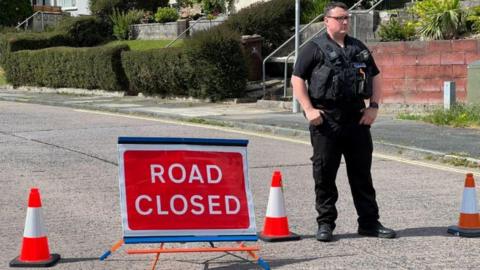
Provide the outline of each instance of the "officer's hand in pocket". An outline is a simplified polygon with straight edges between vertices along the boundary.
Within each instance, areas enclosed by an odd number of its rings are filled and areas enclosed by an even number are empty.
[[[362,110],[363,114],[360,120],[359,124],[362,125],[372,125],[376,118],[378,113],[378,109],[377,108],[373,108],[369,107],[371,108],[366,108]]]
[[[321,125],[323,122],[323,116],[322,116],[324,112],[323,111],[318,109],[312,108],[313,109],[305,110],[305,115],[310,124],[316,126]]]

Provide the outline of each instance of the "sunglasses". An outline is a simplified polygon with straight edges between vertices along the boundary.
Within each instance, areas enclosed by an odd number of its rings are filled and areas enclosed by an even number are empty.
[[[337,20],[335,21],[343,22],[349,19],[350,19],[350,15],[346,15],[348,16],[326,16],[327,18],[331,18]]]

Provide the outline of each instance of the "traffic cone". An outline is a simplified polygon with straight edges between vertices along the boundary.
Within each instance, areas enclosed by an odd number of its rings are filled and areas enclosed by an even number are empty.
[[[473,237],[480,237],[480,216],[477,207],[476,191],[474,178],[472,173],[468,173],[466,176],[463,194],[462,204],[459,219],[458,226],[449,226],[447,232],[454,235],[458,236]]]
[[[21,250],[20,256],[17,257],[10,262],[10,267],[47,267],[54,266],[60,259],[60,255],[56,254],[50,254],[49,252],[48,241],[43,223],[43,219],[41,209],[41,203],[40,194],[38,188],[32,188],[29,195],[28,207]]]
[[[269,242],[286,241],[299,240],[300,236],[289,231],[288,218],[287,219],[284,203],[284,199],[282,189],[282,177],[280,171],[276,171],[273,173],[267,208],[263,231],[259,234],[259,238],[265,241]]]

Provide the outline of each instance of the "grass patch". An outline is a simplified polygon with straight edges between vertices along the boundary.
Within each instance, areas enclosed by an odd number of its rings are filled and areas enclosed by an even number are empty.
[[[480,127],[480,105],[462,105],[460,104],[455,106],[449,110],[438,109],[429,114],[424,116],[422,120],[437,125],[442,125],[458,127]]]
[[[224,127],[233,127],[233,126],[227,123],[221,121],[204,119],[202,118],[190,118],[183,121],[196,124],[208,125]]]
[[[7,83],[5,75],[5,72],[0,66],[0,86],[8,84]]]
[[[397,115],[397,118],[403,120],[422,120],[422,116],[417,114],[403,113],[401,113]]]
[[[115,45],[125,44],[129,46],[131,50],[136,51],[146,51],[144,50],[163,48],[173,40],[126,40],[124,41],[113,41],[106,44],[104,45],[107,46],[117,46]],[[179,47],[183,45],[183,41],[182,40],[178,40],[170,47]]]
[[[399,114],[397,118],[405,120],[419,120],[441,126],[465,127],[469,127],[480,128],[480,105],[469,105],[459,104],[454,106],[449,110],[437,109],[428,114],[424,115],[410,114]]]

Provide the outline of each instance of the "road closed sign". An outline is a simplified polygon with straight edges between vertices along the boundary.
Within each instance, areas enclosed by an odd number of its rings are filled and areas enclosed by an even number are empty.
[[[167,138],[152,138],[120,137],[118,146],[119,152],[119,172],[122,224],[125,237],[178,236],[256,235],[256,231],[252,196],[249,185],[246,140]]]

